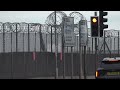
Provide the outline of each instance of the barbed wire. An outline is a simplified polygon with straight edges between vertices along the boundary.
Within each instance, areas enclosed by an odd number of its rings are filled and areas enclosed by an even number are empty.
[[[81,13],[77,12],[72,12],[68,15],[71,17],[74,17],[74,24],[78,24],[79,22],[80,21],[84,19],[84,17]]]
[[[67,16],[64,12],[60,11],[56,11],[56,25],[61,25],[62,21],[63,16],[64,17],[68,17]],[[45,22],[48,26],[54,26],[55,22],[55,12],[52,12],[47,18]]]
[[[15,32],[20,33],[28,33],[28,29],[30,33],[36,33],[40,32],[41,29],[41,33],[44,33],[51,34],[51,29],[53,34],[55,33],[54,23],[55,25],[55,12],[52,12],[46,19],[45,24],[35,23],[18,22],[11,23],[9,22],[4,22],[6,23],[0,22],[0,33],[3,33],[3,31],[6,33],[12,33],[10,32],[17,33]],[[78,35],[79,33],[79,29],[78,24],[80,20],[84,20],[86,18],[79,12],[78,12],[74,11],[76,12],[72,12],[67,16],[74,17],[74,31],[75,35]],[[62,24],[62,19],[63,17],[67,17],[66,13],[65,13],[61,11],[56,11],[56,30],[58,31],[55,31],[59,34],[61,34]],[[112,29],[110,30],[106,30],[105,35],[105,37],[117,37],[118,35],[118,31],[120,30],[116,30]]]
[[[118,32],[120,32],[120,30],[116,30],[112,29],[111,30],[107,30],[103,31],[105,32],[105,37],[118,37]]]
[[[22,32],[27,33],[28,33],[28,29],[30,33],[31,31],[31,33],[34,32],[39,32],[40,30],[40,25],[43,26],[41,27],[42,29],[41,30],[42,32],[46,30],[47,29],[42,27],[47,27],[45,25],[41,25],[42,24],[36,23],[24,23],[26,22],[16,23],[18,22],[12,23],[8,22],[4,23],[0,22],[0,33],[3,33],[3,29],[5,33],[9,33],[10,32],[17,33],[15,32],[20,33],[18,32],[22,33],[20,32],[24,33]],[[28,28],[28,26],[29,26],[29,27]]]

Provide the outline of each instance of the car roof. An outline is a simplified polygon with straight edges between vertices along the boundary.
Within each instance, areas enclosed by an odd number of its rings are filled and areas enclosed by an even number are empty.
[[[120,60],[120,57],[116,57],[116,60]]]
[[[105,58],[101,61],[116,61],[120,60],[120,57],[111,58],[107,57],[108,58]]]

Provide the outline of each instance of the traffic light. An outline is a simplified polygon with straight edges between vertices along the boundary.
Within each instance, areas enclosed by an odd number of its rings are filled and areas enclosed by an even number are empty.
[[[100,11],[99,12],[99,18],[100,30],[100,37],[104,36],[103,35],[103,33],[104,29],[108,28],[108,25],[107,25],[103,23],[108,21],[108,19],[103,17],[106,16],[107,16],[108,12]]]
[[[94,37],[98,37],[99,33],[98,35],[99,32],[98,31],[98,17],[96,16],[92,16],[91,19],[91,36]]]

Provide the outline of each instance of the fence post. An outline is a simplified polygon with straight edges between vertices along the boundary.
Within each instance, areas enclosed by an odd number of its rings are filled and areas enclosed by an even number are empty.
[[[114,54],[115,52],[115,40],[116,38],[114,36]]]
[[[52,51],[52,25],[51,27],[51,53]]]
[[[78,42],[78,36],[76,36],[77,38],[77,50],[76,50],[78,54],[79,52],[78,45],[79,47]]]
[[[30,52],[30,36],[29,33],[30,35],[29,28],[29,23],[28,25],[28,52]]]
[[[84,79],[82,78],[83,74],[83,67],[82,63],[83,65],[82,58],[82,52],[81,39],[81,31],[80,26],[81,22],[79,22],[79,54],[80,58],[79,56],[80,62],[80,72],[79,79]]]
[[[40,43],[40,53],[41,51],[41,23],[39,27],[39,31]]]
[[[13,78],[13,58],[12,45],[12,31],[11,33],[11,78]]]
[[[56,38],[57,34],[56,30],[57,32],[56,27],[56,11],[54,12],[55,14],[55,20],[54,24],[55,28],[54,26],[55,30],[55,58],[56,56],[55,61],[55,68],[56,66],[55,71],[55,79],[59,78],[58,77],[58,69],[57,62],[58,64],[57,60],[57,56],[58,58],[57,53],[58,53],[57,50],[57,40],[56,42],[57,38],[57,36]]]
[[[118,32],[118,57],[119,55],[119,30]]]
[[[3,23],[3,53],[5,53],[5,23]]]
[[[16,51],[17,53],[18,43],[18,37],[17,26],[17,22],[16,25]]]
[[[89,51],[89,56],[91,54],[90,51],[90,47],[88,47]]]
[[[112,51],[112,37],[110,37],[110,49],[111,49],[111,51]],[[111,53],[112,53],[112,52]]]
[[[86,46],[84,46],[84,53],[83,62],[84,66],[83,64],[84,68],[83,66],[84,74],[84,79],[86,79]]]
[[[73,79],[73,45],[71,48],[71,79]]]
[[[47,32],[46,34],[46,54],[47,52]]]
[[[64,29],[63,31],[64,27],[62,22],[62,37],[61,35],[62,39],[62,53],[63,65],[63,79],[65,79],[65,53],[64,40]]]
[[[26,79],[26,64],[25,57],[24,44],[24,31],[23,34],[23,55],[24,65],[25,69],[24,70],[24,76]]]
[[[34,50],[35,56],[35,71],[37,74],[37,65],[36,54],[36,30],[35,33],[35,46]]]

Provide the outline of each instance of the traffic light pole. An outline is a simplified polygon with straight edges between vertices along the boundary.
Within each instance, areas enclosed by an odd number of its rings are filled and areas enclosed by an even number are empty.
[[[95,37],[95,70],[96,72],[96,67],[97,55],[97,37]],[[94,16],[97,16],[97,12],[93,13],[96,15]],[[99,29],[99,28],[98,27],[98,29]]]

